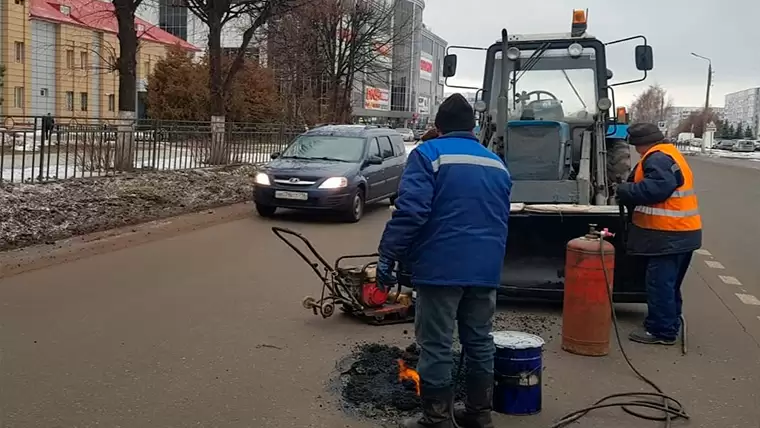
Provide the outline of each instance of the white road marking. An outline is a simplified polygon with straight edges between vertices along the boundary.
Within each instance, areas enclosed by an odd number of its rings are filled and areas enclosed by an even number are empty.
[[[743,303],[749,305],[760,306],[760,299],[759,299],[753,295],[748,294],[736,293],[735,294],[742,302]]]
[[[720,278],[723,283],[730,285],[734,285],[741,286],[742,284],[738,279],[732,276],[727,276],[719,275],[718,277]]]
[[[721,263],[717,261],[706,260],[704,261],[707,266],[714,269],[725,269],[724,265]]]
[[[712,255],[708,250],[704,249],[697,249],[699,250],[695,250],[695,253],[705,256],[712,256]]]

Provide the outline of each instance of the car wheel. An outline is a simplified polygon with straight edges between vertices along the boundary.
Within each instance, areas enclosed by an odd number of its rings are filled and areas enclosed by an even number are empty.
[[[256,210],[260,216],[265,217],[265,218],[272,217],[275,213],[278,207],[265,205],[257,204],[256,205]]]
[[[348,209],[345,214],[345,221],[353,223],[360,221],[363,216],[364,212],[365,204],[365,200],[364,191],[361,189],[357,189],[352,195],[350,204]]]

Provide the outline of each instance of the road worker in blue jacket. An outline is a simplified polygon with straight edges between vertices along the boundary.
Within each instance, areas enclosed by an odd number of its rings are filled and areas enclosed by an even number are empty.
[[[693,251],[701,247],[702,227],[694,185],[693,173],[684,157],[674,145],[664,142],[664,136],[656,125],[649,123],[642,123],[629,126],[629,144],[633,145],[641,158],[626,183],[621,183],[617,189],[617,199],[628,207],[631,223],[627,238],[627,254],[644,258],[646,267],[645,280],[647,293],[648,313],[643,328],[630,334],[630,340],[641,343],[671,345],[675,343],[681,329],[682,303],[681,286],[689,266]]]
[[[430,427],[450,428],[454,393],[451,376],[453,334],[456,326],[467,360],[465,408],[455,414],[459,425],[468,428],[491,428],[493,384],[494,344],[490,335],[507,238],[507,225],[510,207],[511,178],[503,160],[481,145],[472,132],[475,125],[473,109],[462,95],[454,94],[442,103],[434,121],[439,136],[424,142],[409,154],[406,168],[402,177],[395,210],[385,229],[379,246],[378,281],[387,286],[395,284],[394,270],[399,262],[409,267],[417,294],[416,305],[415,334],[421,353],[417,368],[421,381],[422,416],[402,422],[404,428]]]

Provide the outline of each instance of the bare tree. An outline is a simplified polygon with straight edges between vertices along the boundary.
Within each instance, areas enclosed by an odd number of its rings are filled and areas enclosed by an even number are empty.
[[[354,1],[332,0],[316,0],[312,7],[299,9],[286,19],[278,20],[273,24],[275,68],[280,74],[288,73],[296,79],[306,69],[311,82],[327,82],[318,88],[320,101],[326,100],[331,114],[330,121],[345,122],[350,119],[352,95],[356,90],[362,90],[364,86],[392,86],[391,77],[394,69],[407,62],[402,56],[402,51],[393,49],[411,38],[414,27],[405,22],[399,22],[403,14],[398,13],[399,1],[358,0]]]
[[[304,0],[185,0],[186,7],[208,27],[209,86],[211,101],[212,141],[211,157],[208,161],[213,164],[221,164],[226,163],[228,156],[224,141],[225,97],[233,82],[234,77],[243,67],[248,46],[258,31],[263,28],[272,17],[303,3]],[[224,27],[234,21],[239,22],[248,18],[249,24],[242,34],[241,42],[234,55],[229,67],[224,67],[222,58],[223,52],[221,41]]]
[[[117,22],[119,46],[119,55],[116,61],[119,74],[118,95],[118,108],[120,121],[117,134],[116,155],[114,162],[115,170],[127,171],[133,169],[134,148],[134,122],[136,118],[135,106],[136,100],[136,58],[138,47],[138,36],[135,23],[135,14],[138,7],[142,4],[144,0],[113,0],[114,12]]]
[[[658,84],[650,85],[650,86],[635,98],[630,109],[632,122],[645,122],[656,123],[659,121],[665,121],[672,107],[672,99],[668,97],[667,91]]]
[[[702,138],[706,125],[712,122],[715,124],[718,129],[723,129],[723,124],[720,120],[718,114],[712,110],[708,110],[706,115],[704,111],[693,112],[685,119],[680,122],[677,129],[677,133],[688,132],[693,132],[696,138]]]

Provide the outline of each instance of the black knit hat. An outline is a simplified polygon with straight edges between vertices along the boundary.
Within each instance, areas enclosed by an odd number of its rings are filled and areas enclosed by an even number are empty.
[[[665,138],[663,134],[660,130],[657,125],[650,123],[639,123],[631,125],[628,129],[628,142],[630,145],[637,146],[653,144],[663,141]]]
[[[475,127],[475,117],[473,109],[467,100],[461,94],[457,93],[446,98],[439,108],[435,118],[435,125],[442,135],[452,132],[461,131],[471,132]]]

